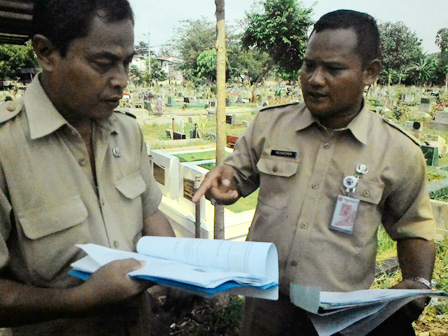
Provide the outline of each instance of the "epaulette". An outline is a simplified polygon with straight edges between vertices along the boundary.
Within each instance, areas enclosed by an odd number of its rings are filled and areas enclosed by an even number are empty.
[[[122,110],[118,109],[116,110],[114,110],[114,112],[126,115],[135,119],[137,119],[136,115],[133,114],[127,111]]]
[[[23,104],[23,99],[19,99],[15,101],[8,101],[0,105],[0,123],[3,123],[13,118],[21,112]]]
[[[265,111],[271,109],[282,107],[286,107],[287,106],[300,104],[300,102],[296,101],[295,102],[291,102],[289,103],[276,105],[268,106],[264,107],[260,109],[260,112]]]
[[[381,117],[383,120],[385,122],[392,127],[396,129],[400,132],[405,135],[409,138],[417,145],[420,147],[422,145],[418,139],[411,134],[406,131],[399,126],[395,124],[387,118]]]

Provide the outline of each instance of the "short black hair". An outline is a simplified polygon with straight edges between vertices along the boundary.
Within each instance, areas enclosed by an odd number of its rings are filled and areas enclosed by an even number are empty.
[[[64,58],[71,42],[75,39],[87,36],[90,30],[92,21],[95,16],[99,16],[103,21],[109,23],[129,19],[134,23],[134,16],[128,0],[36,0],[34,6],[33,23],[30,38],[37,34],[45,35],[58,50]]]
[[[312,33],[326,30],[345,29],[353,28],[357,36],[357,45],[356,50],[361,57],[363,66],[367,66],[372,61],[380,58],[380,37],[378,27],[375,19],[370,15],[366,13],[350,10],[337,10],[323,15],[315,24]]]

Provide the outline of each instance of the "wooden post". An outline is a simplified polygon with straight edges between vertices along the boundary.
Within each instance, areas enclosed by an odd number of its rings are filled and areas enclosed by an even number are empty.
[[[172,140],[174,140],[175,125],[175,118],[172,118]]]
[[[200,199],[199,201],[195,203],[195,238],[200,238],[201,236],[200,229],[201,231],[201,226],[200,207]],[[194,190],[195,194],[196,192],[199,188],[201,183],[201,177],[200,175],[196,175],[195,177],[194,186]]]
[[[220,164],[224,159],[225,151],[226,129],[225,116],[226,100],[226,58],[225,27],[225,0],[215,0],[216,10],[216,17],[217,23],[216,27],[217,31],[217,38],[215,47],[217,51],[217,98],[216,121],[216,165]],[[224,206],[220,205],[215,205],[214,230],[214,239],[225,239],[224,224]]]

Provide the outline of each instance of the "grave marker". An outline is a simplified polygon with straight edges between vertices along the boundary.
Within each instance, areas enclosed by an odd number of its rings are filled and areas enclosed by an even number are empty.
[[[430,146],[424,145],[422,146],[421,147],[423,152],[428,166],[437,166],[438,164],[438,148],[434,146]]]
[[[158,163],[153,162],[153,175],[156,181],[163,185],[165,185],[165,167],[162,166],[157,164]]]
[[[181,132],[175,131],[174,131],[173,135],[173,139],[175,140],[186,139],[186,134]]]
[[[226,117],[226,123],[228,124],[235,125],[236,123],[236,114],[232,114],[232,115],[227,114]]]
[[[189,179],[184,178],[183,181],[183,197],[191,201],[195,192],[194,185],[194,181]]]
[[[421,98],[420,105],[419,109],[426,112],[430,112],[431,110],[431,102],[430,98]]]
[[[434,122],[441,124],[448,124],[448,111],[437,111],[436,113]]]
[[[233,136],[227,135],[227,139],[226,144],[227,142],[227,147],[232,148],[234,148],[236,141],[240,138],[236,136]]]

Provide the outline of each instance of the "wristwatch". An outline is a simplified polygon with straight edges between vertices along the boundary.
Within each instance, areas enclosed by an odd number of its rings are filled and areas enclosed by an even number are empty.
[[[414,277],[410,279],[409,280],[413,281],[418,282],[424,285],[429,289],[432,289],[431,282],[428,280],[424,278],[420,277]]]

